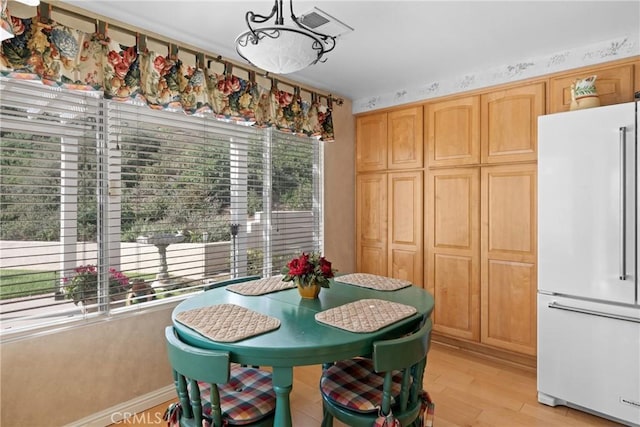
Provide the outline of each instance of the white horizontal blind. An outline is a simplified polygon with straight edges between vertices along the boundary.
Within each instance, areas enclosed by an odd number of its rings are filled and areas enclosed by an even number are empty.
[[[77,235],[81,239],[83,234],[95,234],[96,218],[95,214],[96,194],[87,192],[87,184],[95,189],[99,153],[96,149],[102,124],[101,109],[102,100],[93,93],[74,93],[37,83],[0,79],[0,113],[1,133],[0,156],[1,167],[0,196],[0,289],[3,329],[9,324],[21,326],[23,318],[57,310],[70,313],[77,312],[77,308],[62,297],[61,251],[67,251],[70,257],[82,259],[85,246],[75,243]],[[93,213],[83,209],[92,205]]]
[[[2,232],[0,261],[2,308],[2,320],[23,320],[53,305],[58,312],[79,313],[79,309],[65,298],[65,276],[68,284],[78,266],[95,265],[102,283],[100,299],[89,301],[103,311],[126,304],[143,303],[152,297],[113,285],[107,295],[110,268],[136,282],[136,287],[152,289],[156,299],[201,289],[204,285],[236,276],[278,274],[289,259],[303,251],[321,250],[322,228],[322,160],[320,144],[310,139],[176,112],[151,110],[147,107],[102,100],[81,92],[69,92],[28,83],[2,79],[2,213]],[[37,131],[28,118],[31,106],[45,104],[51,116],[62,116],[70,109],[61,98],[78,110],[72,126],[61,118]],[[23,282],[41,282],[36,291],[13,286],[18,270]],[[54,177],[45,182],[33,179],[39,169]],[[24,138],[32,144],[26,149],[21,145]],[[28,160],[22,169],[12,165]],[[21,114],[11,119],[14,109]]]

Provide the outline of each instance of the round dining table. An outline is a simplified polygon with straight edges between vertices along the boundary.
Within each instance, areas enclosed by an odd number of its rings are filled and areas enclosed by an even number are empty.
[[[276,397],[275,426],[288,427],[292,425],[289,397],[293,383],[293,367],[328,363],[353,357],[370,355],[374,341],[398,337],[411,332],[424,320],[431,315],[434,305],[434,299],[430,293],[414,285],[391,291],[381,291],[340,282],[338,276],[330,287],[322,289],[317,299],[303,299],[295,288],[254,296],[249,296],[230,291],[226,286],[212,289],[190,297],[175,307],[172,314],[172,323],[181,339],[192,346],[230,352],[230,361],[247,365],[272,367],[273,385]],[[280,326],[274,330],[234,342],[219,342],[208,338],[176,320],[177,314],[186,311],[221,304],[234,304],[280,320]],[[379,299],[415,307],[416,313],[373,332],[362,333],[352,332],[321,323],[314,318],[317,313],[363,299]]]

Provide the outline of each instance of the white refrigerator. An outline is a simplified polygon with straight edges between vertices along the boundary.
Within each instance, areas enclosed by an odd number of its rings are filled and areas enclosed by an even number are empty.
[[[590,412],[626,425],[640,426],[640,291],[638,281],[639,260],[638,255],[638,119],[637,102],[622,104],[541,116],[538,122],[538,357],[537,375],[538,401],[551,406],[564,405]]]

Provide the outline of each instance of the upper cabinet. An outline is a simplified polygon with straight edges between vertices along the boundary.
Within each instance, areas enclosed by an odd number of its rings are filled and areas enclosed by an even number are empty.
[[[387,113],[376,114],[358,117],[356,121],[356,166],[358,171],[373,171],[386,169],[387,165]]]
[[[423,167],[423,117],[422,106],[412,108],[404,109],[388,113],[388,150],[387,152],[389,169],[410,169]]]
[[[425,134],[427,146],[429,167],[468,165],[478,164],[480,160],[480,96],[470,96],[427,104],[425,108]]]
[[[545,113],[545,84],[540,82],[503,90],[498,90],[481,95],[481,163],[501,163],[519,161],[537,161],[537,118]]]
[[[597,75],[595,85],[601,106],[634,101],[634,64],[627,64],[607,68],[599,67],[595,67],[584,69],[578,72],[550,79],[550,98],[549,113],[553,113],[569,111],[571,100],[571,84],[577,79],[581,79],[593,75]]]
[[[387,113],[381,113],[357,117],[356,146],[356,164],[358,172],[372,171],[423,168],[423,114],[421,106],[406,108]]]

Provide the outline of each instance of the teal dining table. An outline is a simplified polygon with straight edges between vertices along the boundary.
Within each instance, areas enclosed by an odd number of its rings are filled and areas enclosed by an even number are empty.
[[[323,288],[317,299],[303,299],[295,288],[254,296],[242,295],[228,290],[224,287],[215,288],[188,298],[175,307],[172,314],[172,322],[179,336],[184,342],[197,347],[228,351],[232,362],[248,365],[272,367],[273,383],[276,399],[275,425],[281,427],[292,427],[289,397],[293,384],[293,366],[321,364],[371,354],[373,341],[394,338],[413,331],[422,320],[430,316],[434,306],[432,294],[414,285],[393,291],[381,291],[339,282],[339,277],[327,288]],[[186,311],[221,304],[234,304],[280,320],[280,326],[275,330],[234,342],[219,342],[211,340],[176,320],[177,314]],[[416,313],[397,322],[373,332],[357,333],[320,323],[314,318],[317,313],[362,299],[379,299],[416,307]]]

